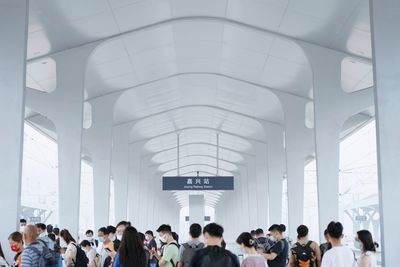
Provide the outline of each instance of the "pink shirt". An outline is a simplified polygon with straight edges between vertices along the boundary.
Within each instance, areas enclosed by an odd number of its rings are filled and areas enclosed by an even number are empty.
[[[241,267],[266,267],[265,261],[263,256],[259,255],[250,255],[245,259],[244,259],[241,265]]]

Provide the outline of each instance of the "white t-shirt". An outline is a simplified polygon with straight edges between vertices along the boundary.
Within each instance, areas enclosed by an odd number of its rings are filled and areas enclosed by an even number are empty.
[[[321,267],[357,267],[357,264],[354,255],[353,251],[349,248],[344,246],[339,246],[341,247],[334,247],[326,252],[323,257]]]

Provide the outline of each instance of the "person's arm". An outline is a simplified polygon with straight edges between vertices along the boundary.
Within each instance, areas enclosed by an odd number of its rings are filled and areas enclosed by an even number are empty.
[[[266,260],[272,261],[272,260],[276,259],[277,256],[283,252],[283,241],[280,241],[273,246],[270,252],[271,253],[264,253],[262,254]]]
[[[182,261],[183,259],[183,254],[185,249],[184,245],[181,245],[180,249],[179,250],[179,258],[178,267],[184,267],[184,262]]]
[[[317,262],[317,267],[321,267],[321,262],[322,258],[321,254],[322,254],[320,249],[320,245],[319,247],[318,243],[314,242],[315,247],[314,250],[315,255]]]
[[[292,250],[290,251],[289,266],[291,267],[295,267],[295,257]]]

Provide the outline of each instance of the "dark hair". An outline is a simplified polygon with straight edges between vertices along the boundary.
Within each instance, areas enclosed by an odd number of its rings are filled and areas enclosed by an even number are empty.
[[[5,258],[5,256],[0,242],[0,256],[3,258]]]
[[[83,240],[80,244],[80,245],[83,249],[84,247],[91,246],[91,243],[87,240]]]
[[[332,221],[333,222],[330,222],[327,228],[328,233],[330,237],[337,239],[341,238],[343,234],[343,227],[341,223],[340,222],[336,222]]]
[[[46,225],[42,223],[37,223],[36,226],[37,228],[42,230],[45,231],[46,229]]]
[[[251,230],[250,234],[252,235],[256,235],[256,231],[255,230]]]
[[[121,221],[116,225],[116,229],[117,228],[122,225],[124,225],[126,227],[131,226],[129,225],[131,224],[126,221]]]
[[[308,227],[304,225],[300,225],[297,229],[298,239],[305,237],[308,235],[309,231]]]
[[[277,225],[279,224],[274,224],[267,230],[271,232],[273,231],[277,231],[282,234],[282,233],[286,231],[286,226],[283,224]]]
[[[144,233],[148,235],[154,236],[153,232],[150,230],[149,230]]]
[[[256,230],[255,231],[256,236],[257,235],[264,234],[264,233],[263,229],[259,228]]]
[[[89,229],[90,230],[87,230],[85,234],[87,235],[90,234],[94,235],[93,231]],[[99,230],[100,232],[100,229]]]
[[[373,240],[372,235],[368,230],[360,230],[362,231],[358,231],[357,234],[358,238],[362,244],[365,251],[369,251],[376,252],[376,246]]]
[[[171,226],[169,225],[164,224],[160,226],[157,230],[158,234],[160,232],[166,232],[171,233],[172,231]]]
[[[20,219],[20,223],[27,223],[26,219]]]
[[[110,226],[107,227],[107,229],[110,235],[111,234],[115,234],[116,232],[116,227],[110,225]]]
[[[60,229],[56,227],[53,229],[53,233],[56,235],[59,235],[60,231]]]
[[[101,227],[98,231],[98,232],[102,232],[104,235],[108,235],[109,233],[108,229],[105,227]]]
[[[171,234],[174,240],[179,244],[179,236],[176,232],[172,232]]]
[[[23,242],[23,237],[21,233],[17,231],[12,233],[11,233],[9,237],[8,238],[8,239],[18,243]]]
[[[324,233],[325,236],[328,235],[328,230],[326,229],[325,228]]]
[[[65,230],[61,230],[60,235],[65,241],[68,244],[72,242],[76,243],[75,239],[72,236],[68,230],[64,229]]]
[[[211,237],[215,237],[222,238],[223,236],[224,230],[222,226],[218,224],[214,223],[209,223],[211,224],[206,225],[203,230],[203,234],[208,233]]]
[[[225,240],[222,240],[221,245],[222,248],[225,249],[227,244],[226,244]]]
[[[251,248],[251,247],[255,247],[256,243],[254,239],[252,238],[251,234],[247,232],[242,232],[244,233],[240,234],[236,241],[236,243],[240,245],[242,244],[246,247]]]
[[[48,235],[49,239],[51,239],[54,243],[56,241],[56,237],[54,233],[49,233]]]
[[[140,240],[143,242],[145,241],[145,234],[144,234],[140,232],[138,234]]]
[[[200,237],[200,236],[202,232],[202,228],[200,224],[195,223],[191,225],[190,228],[189,233],[190,231],[190,235],[192,238],[196,238]]]
[[[121,263],[121,266],[128,267],[146,267],[147,262],[146,261],[146,257],[144,248],[143,243],[140,239],[137,231],[134,227],[128,226],[124,232],[119,249],[119,255]]]
[[[53,233],[53,227],[50,223],[48,226],[47,224],[46,230],[47,228],[47,232],[48,234]]]

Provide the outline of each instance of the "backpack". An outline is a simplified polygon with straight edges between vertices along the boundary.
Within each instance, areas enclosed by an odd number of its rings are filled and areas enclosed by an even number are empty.
[[[212,250],[202,258],[200,266],[203,267],[233,267],[237,266],[232,258],[229,254],[228,251],[222,248],[212,248]]]
[[[41,253],[38,248],[31,246],[29,246],[25,249],[30,249],[36,253],[39,257],[38,263],[38,267],[58,267],[60,255],[57,253],[51,250],[46,246],[43,246],[43,249]]]
[[[312,267],[314,266],[315,254],[312,248],[311,249],[312,240],[307,243],[308,244],[302,245],[298,242],[297,242],[295,247],[291,249],[295,259],[295,267]]]
[[[73,243],[70,244],[73,244],[76,248],[76,253],[75,262],[73,259],[74,266],[77,267],[87,267],[88,263],[89,263],[89,259],[87,258],[86,254],[80,247]]]
[[[202,243],[197,244],[199,245],[190,245],[187,243],[182,244],[185,250],[183,252],[181,261],[183,262],[183,266],[188,266],[191,259],[195,251],[199,250],[200,249],[204,248],[204,244]]]

